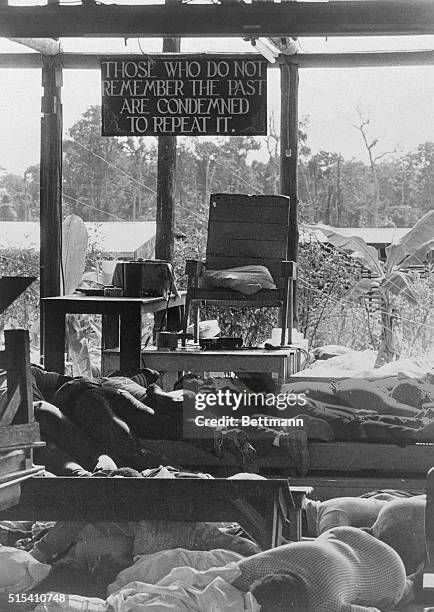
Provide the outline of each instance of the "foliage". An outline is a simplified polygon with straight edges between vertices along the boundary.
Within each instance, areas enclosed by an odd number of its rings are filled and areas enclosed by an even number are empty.
[[[300,245],[298,267],[298,305],[299,329],[309,341],[310,346],[332,343],[339,343],[346,326],[352,322],[346,319],[346,311],[348,307],[343,298],[349,289],[360,276],[361,268],[357,263],[341,251],[328,247],[313,239],[309,242]],[[342,325],[336,325],[341,319]]]
[[[0,329],[1,333],[5,328],[22,328],[30,330],[38,318],[39,296],[39,282],[37,279],[23,294],[0,315]],[[19,249],[10,247],[0,249],[0,276],[32,276],[39,277],[39,253],[33,249]]]
[[[349,294],[353,299],[361,298],[374,289],[378,292],[380,303],[381,331],[381,340],[376,363],[388,362],[395,358],[399,353],[394,337],[399,317],[398,305],[403,299],[415,308],[418,304],[418,298],[414,284],[414,275],[408,271],[409,267],[422,264],[427,256],[434,248],[434,210],[426,214],[399,240],[386,249],[387,256],[386,263],[380,262],[376,249],[368,246],[361,238],[344,236],[338,229],[322,225],[310,226],[311,229],[320,229],[325,235],[329,243],[344,251],[352,253],[363,265],[374,273],[375,279],[363,279],[356,283]]]
[[[68,350],[68,359],[70,359],[72,364],[72,372],[74,376],[83,376],[92,377],[94,372],[99,371],[102,334],[101,327],[101,316],[83,314],[79,315],[68,314],[66,318],[66,334]]]
[[[427,356],[432,362],[434,346],[434,271],[431,266],[423,276],[415,275],[412,281],[412,286],[416,299],[416,304],[410,304],[406,298],[397,298],[396,303],[396,310],[399,314],[399,318],[397,322],[399,326],[399,336],[395,339],[399,342],[398,351],[402,357]]]
[[[337,343],[343,334],[347,333],[349,346],[355,346],[357,340],[351,332],[353,321],[351,317],[345,318],[346,306],[339,302],[360,276],[360,267],[346,255],[334,249],[328,249],[316,240],[300,245],[298,269],[298,297],[299,329],[309,340],[311,346],[326,343]],[[242,337],[246,346],[256,346],[271,337],[271,331],[277,324],[277,309],[265,308],[261,309],[208,307],[201,310],[201,317],[209,319],[218,319],[221,331],[225,335]],[[205,260],[206,233],[202,231],[184,241],[176,242],[174,266],[180,288],[186,288],[185,265],[186,258]],[[366,314],[364,310],[359,313],[366,328]],[[343,317],[347,323],[340,323]]]
[[[38,218],[39,214],[39,177],[37,185],[33,179],[33,174],[29,168],[22,177],[11,173],[7,173],[4,169],[0,168],[0,198],[1,202],[7,201],[8,206],[6,211],[4,204],[0,208],[0,220],[8,220],[12,221],[17,220],[30,221]]]

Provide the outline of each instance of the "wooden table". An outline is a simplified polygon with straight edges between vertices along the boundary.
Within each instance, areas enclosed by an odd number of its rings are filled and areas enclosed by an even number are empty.
[[[297,362],[300,353],[296,348],[271,350],[261,349],[211,350],[204,351],[196,347],[180,348],[174,351],[157,349],[153,347],[142,350],[142,358],[147,367],[163,372],[243,372],[278,373],[278,383],[285,383],[289,376],[297,370]],[[119,359],[117,350],[109,350],[104,353],[106,371],[115,370]]]
[[[167,298],[159,297],[147,297],[141,298],[86,296],[71,295],[43,298],[44,322],[44,366],[47,370],[64,373],[65,347],[65,314],[103,314],[102,339],[102,350],[114,346],[107,338],[117,337],[120,353],[120,369],[126,371],[141,367],[141,329],[142,315],[166,310]],[[181,292],[179,296],[172,296],[168,303],[168,308],[181,307],[185,304],[185,292]]]
[[[19,504],[0,514],[0,519],[27,520],[98,522],[156,520],[160,519],[178,521],[238,522],[249,535],[264,549],[278,546],[281,542],[282,530],[286,526],[285,536],[294,541],[301,540],[301,510],[305,496],[312,491],[311,487],[290,487],[287,479],[254,480],[201,479],[90,478],[32,478],[23,482],[21,486],[21,496]]]

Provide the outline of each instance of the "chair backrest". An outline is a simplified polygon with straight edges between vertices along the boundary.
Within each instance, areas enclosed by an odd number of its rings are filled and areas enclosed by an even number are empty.
[[[281,269],[281,262],[287,258],[288,247],[289,217],[290,199],[285,196],[230,194],[211,194],[210,199],[206,261],[207,269],[218,270],[250,265],[262,265],[268,268],[277,286],[282,288]]]

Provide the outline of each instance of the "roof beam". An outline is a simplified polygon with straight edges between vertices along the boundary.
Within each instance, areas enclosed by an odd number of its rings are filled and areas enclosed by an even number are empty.
[[[38,52],[43,55],[51,56],[55,56],[59,54],[61,50],[60,42],[55,40],[51,38],[9,38],[9,40],[25,46]]]
[[[411,66],[434,65],[434,49],[425,51],[365,52],[334,54],[298,54],[284,58],[277,58],[276,64],[269,64],[268,68],[278,68],[281,63],[297,64],[301,68],[329,68],[346,67],[356,68],[364,67]],[[40,55],[36,53],[0,53],[0,69],[22,69],[41,68],[42,63]],[[94,53],[61,53],[60,57],[63,69],[86,69],[99,70],[102,55]],[[130,54],[120,53],[122,54],[110,54],[114,57],[130,57]],[[165,59],[176,59],[176,55],[165,54]],[[206,56],[206,54],[191,54],[195,59]],[[163,57],[161,55],[152,53],[151,58]],[[233,54],[234,59],[241,54]],[[219,54],[214,54],[207,54],[213,57]],[[182,53],[183,58],[189,54]],[[226,58],[232,54],[224,54]]]
[[[49,4],[42,6],[5,6],[0,3],[0,36],[19,38],[96,37],[166,37],[273,36],[299,37],[304,36],[348,36],[434,34],[434,3],[430,0],[334,0],[330,2],[270,2],[215,4],[131,5],[111,5],[87,3],[78,6]]]
[[[330,53],[308,54],[299,54],[285,58],[287,64],[295,63],[301,68],[352,68],[375,67],[412,66],[434,65],[434,50],[426,50],[422,51],[401,51],[379,52]]]

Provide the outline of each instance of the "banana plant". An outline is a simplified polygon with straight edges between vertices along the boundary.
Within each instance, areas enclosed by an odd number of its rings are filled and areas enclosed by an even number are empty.
[[[407,270],[412,267],[423,264],[428,254],[434,250],[434,209],[424,215],[405,235],[386,248],[386,262],[379,260],[377,249],[368,245],[361,237],[344,235],[340,229],[321,224],[302,226],[315,233],[319,231],[325,235],[328,242],[337,248],[348,253],[373,273],[374,278],[360,280],[351,288],[347,298],[354,298],[362,297],[374,289],[378,290],[381,312],[381,342],[377,357],[377,366],[393,360],[396,355],[393,340],[393,330],[397,319],[396,308],[396,297],[401,296],[411,304],[417,305],[417,297],[414,289],[411,275]]]

